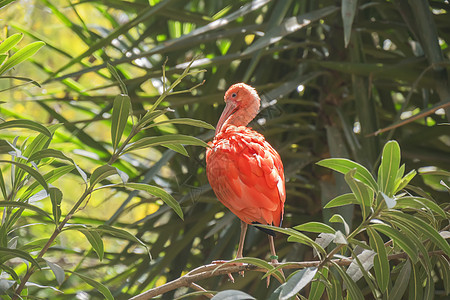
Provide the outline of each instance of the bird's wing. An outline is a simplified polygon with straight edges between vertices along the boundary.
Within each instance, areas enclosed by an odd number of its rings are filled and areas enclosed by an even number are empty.
[[[243,221],[250,224],[256,222],[263,224],[269,224],[280,225],[284,208],[285,195],[284,176],[282,162],[277,152],[264,139],[260,133],[252,132],[234,132],[213,143],[207,154],[207,174],[211,185],[219,200]]]

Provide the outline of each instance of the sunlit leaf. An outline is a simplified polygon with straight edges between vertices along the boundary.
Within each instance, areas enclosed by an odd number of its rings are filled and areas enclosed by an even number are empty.
[[[304,231],[320,233],[330,233],[334,234],[336,231],[331,227],[330,226],[323,223],[317,222],[309,222],[299,225],[293,227],[293,228],[300,231]]]
[[[232,300],[230,299],[237,300],[254,300],[255,298],[244,292],[237,290],[226,290],[218,293],[212,298],[210,299],[215,300]]]
[[[395,183],[396,176],[400,165],[400,147],[396,141],[390,141],[386,143],[383,149],[381,164],[378,171],[378,183],[382,192],[384,192],[387,196],[391,197],[394,195]]]
[[[345,179],[347,183],[350,187],[357,201],[361,208],[363,219],[367,219],[366,218],[370,212],[370,209],[372,205],[374,195],[374,191],[365,184],[359,180],[355,179],[355,175],[357,170],[356,168],[349,171],[345,174]]]
[[[418,231],[426,235],[426,237],[435,243],[438,247],[444,251],[447,256],[450,256],[450,246],[448,242],[439,234],[439,232],[426,222],[417,217],[401,212],[391,211],[385,214],[405,221],[411,224],[411,227],[415,228]]]
[[[46,212],[40,208],[27,203],[20,202],[14,201],[0,201],[0,207],[6,207],[19,208],[23,208],[29,210],[31,210],[51,220],[52,220],[51,216]]]
[[[385,224],[371,224],[370,226],[376,230],[386,235],[392,239],[403,251],[405,251],[414,263],[418,261],[418,257],[417,250],[416,246],[409,240],[407,236],[389,226]]]
[[[129,152],[140,149],[162,145],[174,144],[193,145],[207,147],[207,144],[203,141],[197,138],[191,136],[175,134],[170,134],[172,135],[168,135],[153,137],[146,137],[139,140],[131,144],[126,148],[124,152]]]
[[[115,151],[119,144],[129,116],[131,104],[130,99],[128,95],[121,94],[116,96],[114,100],[113,107],[111,122],[111,136],[113,148]]]
[[[90,178],[90,185],[92,189],[96,184],[110,176],[113,175],[117,174],[117,169],[109,165],[103,165],[94,170]]]
[[[60,286],[64,281],[65,279],[65,273],[64,271],[58,264],[45,260],[47,264],[50,268],[54,274],[57,281]]]
[[[4,40],[0,43],[0,53],[5,53],[11,49],[21,41],[23,37],[23,34],[19,33],[15,33]]]
[[[50,131],[44,126],[36,122],[29,120],[12,120],[6,122],[0,123],[0,130],[4,129],[13,128],[20,128],[29,129],[45,134],[46,136],[51,137],[52,135]]]
[[[315,275],[312,282],[311,281],[311,286],[308,300],[319,300],[321,299],[324,292],[326,286],[330,286],[329,282],[324,283],[323,280],[326,280],[328,276],[328,271],[330,270],[326,267],[324,267]]]
[[[183,219],[183,212],[179,204],[171,195],[161,188],[154,186],[146,184],[140,183],[127,183],[123,185],[127,186],[126,187],[138,190],[145,191],[155,196],[160,198],[175,211],[180,218]]]
[[[110,291],[106,286],[99,282],[78,272],[75,272],[67,271],[73,274],[74,274],[93,287],[103,294],[107,300],[114,300],[114,298]]]
[[[18,257],[30,262],[36,267],[40,270],[40,267],[37,261],[28,253],[22,250],[17,249],[13,249],[2,247],[0,247],[0,262],[1,264],[13,258]]]
[[[355,179],[359,180],[367,185],[372,188],[373,191],[378,191],[378,185],[373,177],[367,169],[363,166],[357,163],[347,159],[339,158],[332,158],[328,159],[325,159],[318,162],[317,164],[321,166],[326,167],[341,173],[345,175],[351,170],[356,169],[354,176]]]
[[[284,286],[281,292],[280,297],[281,300],[285,300],[289,299],[294,296],[304,288],[308,284],[311,282],[317,272],[318,269],[314,267],[315,268],[306,268],[296,272],[295,274],[291,276]]]
[[[204,128],[214,130],[214,126],[211,125],[203,121],[199,120],[192,119],[186,118],[175,118],[177,119],[172,119],[164,121],[157,122],[147,126],[147,128],[151,128],[151,127],[164,125],[169,124],[177,124],[186,125]]]
[[[1,66],[0,67],[0,75],[4,73],[13,67],[19,64],[25,60],[32,56],[41,48],[45,45],[45,43],[41,41],[37,41],[30,44],[29,44],[18,51],[13,55]]]
[[[330,208],[342,206],[352,204],[358,204],[358,202],[355,196],[355,194],[351,193],[346,193],[348,194],[343,194],[336,197],[329,201],[324,207],[325,208]]]
[[[362,300],[365,298],[356,284],[343,269],[343,268],[335,263],[336,262],[330,261],[334,265],[334,269],[336,269],[343,280],[348,290],[348,292],[351,296],[352,299],[358,300]]]
[[[52,205],[52,211],[55,223],[58,224],[61,216],[61,203],[63,196],[63,194],[61,190],[55,187],[51,186],[49,189],[49,193]]]

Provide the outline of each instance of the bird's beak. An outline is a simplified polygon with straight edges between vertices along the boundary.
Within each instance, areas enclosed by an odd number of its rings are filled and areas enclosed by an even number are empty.
[[[229,118],[231,116],[237,111],[237,106],[235,102],[229,101],[228,101],[221,115],[217,124],[215,134],[217,135],[221,130],[223,126]]]

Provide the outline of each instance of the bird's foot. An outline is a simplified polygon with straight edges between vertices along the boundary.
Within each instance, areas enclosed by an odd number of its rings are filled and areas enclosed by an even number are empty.
[[[229,261],[223,260],[216,260],[211,262],[213,263],[211,264],[216,264],[216,265],[228,263],[230,264],[228,265],[241,266],[243,265],[243,263],[229,263]],[[227,274],[230,280],[234,283],[234,278],[231,273],[229,273]],[[240,271],[238,272],[240,276],[244,277],[244,271]]]

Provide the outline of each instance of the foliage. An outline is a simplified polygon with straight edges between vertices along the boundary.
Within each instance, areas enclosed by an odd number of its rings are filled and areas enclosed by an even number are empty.
[[[204,175],[204,148],[181,145],[202,145],[214,134],[204,122],[214,124],[219,117],[224,89],[233,83],[243,81],[255,86],[263,99],[263,108],[253,127],[264,134],[284,160],[287,182],[287,207],[282,230],[290,242],[280,233],[276,240],[278,255],[285,262],[311,261],[317,252],[319,265],[303,267],[281,285],[276,282],[276,269],[268,288],[257,272],[249,271],[233,285],[221,275],[199,282],[212,290],[239,290],[257,299],[287,297],[297,293],[319,300],[321,293],[338,300],[345,285],[352,298],[390,293],[393,298],[449,294],[448,258],[437,252],[428,259],[423,254],[432,251],[447,251],[448,244],[437,232],[448,238],[449,123],[449,7],[444,1],[342,1],[198,0],[70,1],[64,4],[50,0],[42,0],[26,6],[30,21],[25,25],[15,18],[19,0],[2,8],[13,40],[22,32],[29,45],[42,40],[47,45],[26,62],[2,75],[11,77],[7,90],[25,73],[43,86],[25,85],[3,97],[1,113],[6,122],[1,124],[2,175],[3,217],[10,219],[2,231],[3,283],[20,284],[33,272],[23,293],[45,298],[74,298],[80,290],[94,298],[111,297],[125,299],[176,279],[211,261],[233,257],[239,234],[239,222],[217,202]],[[264,271],[268,250],[262,233],[250,229],[244,251],[247,261]],[[207,70],[179,79],[193,57],[198,57],[191,67]],[[165,300],[188,294],[192,291],[186,287],[163,294]],[[334,261],[336,254],[355,260]],[[177,95],[178,90],[191,91],[191,95]],[[314,163],[318,163],[339,172],[333,173]],[[45,246],[45,263],[39,255]],[[218,272],[236,266],[219,266]],[[176,92],[169,87],[177,82]]]

